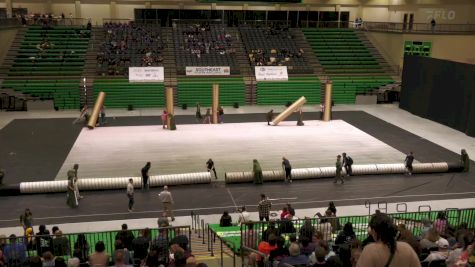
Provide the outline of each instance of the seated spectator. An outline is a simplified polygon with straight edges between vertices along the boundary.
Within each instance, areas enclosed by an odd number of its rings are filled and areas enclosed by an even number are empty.
[[[285,240],[283,237],[279,236],[277,236],[276,239],[276,249],[271,251],[269,255],[269,260],[271,263],[275,261],[279,261],[283,259],[285,257],[289,256],[289,252],[288,248],[285,247]]]
[[[50,251],[46,251],[43,255],[42,260],[43,258],[43,262],[42,266],[45,267],[55,267],[55,258],[51,252]]]
[[[315,231],[317,232],[321,232],[323,236],[322,236],[324,241],[331,241],[332,237],[331,238],[332,232],[332,226],[330,222],[329,222],[327,218],[322,218],[319,223],[315,225]]]
[[[356,237],[356,236],[353,230],[353,227],[351,222],[347,222],[344,226],[343,230],[337,235],[335,242],[335,244],[339,245],[346,244],[351,244],[354,239],[355,241]]]
[[[356,266],[356,264],[362,252],[363,248],[361,241],[358,240],[358,239],[354,239],[351,245],[351,259],[350,257],[351,266]]]
[[[150,230],[149,228],[145,228],[140,231],[140,235],[132,241],[132,249],[134,252],[134,259],[143,260],[147,257],[149,247],[150,239]]]
[[[296,232],[296,230],[293,223],[290,219],[284,219],[280,221],[279,222],[279,233],[283,234],[286,233],[295,234]]]
[[[227,227],[232,226],[232,219],[228,212],[229,211],[224,211],[223,214],[220,219],[220,227]]]
[[[276,228],[275,221],[270,221],[267,228],[262,234],[262,240],[266,241],[270,240],[268,239],[270,235],[279,236],[280,236],[280,232],[279,229]]]
[[[446,260],[448,257],[449,242],[445,239],[441,239],[436,242],[438,246],[438,250],[436,251],[431,251],[431,252],[427,258],[422,261],[429,262],[436,260]]]
[[[315,250],[315,244],[310,242],[309,238],[305,236],[300,236],[299,240],[300,244],[300,248],[301,254],[305,255],[306,256],[310,256]]]
[[[69,259],[68,258],[67,265],[69,267],[79,267],[81,262],[80,263],[81,251],[77,249],[75,251],[74,249],[73,255],[74,256]]]
[[[421,255],[422,249],[420,244],[414,236],[411,231],[410,231],[406,229],[401,229],[397,240],[400,241],[408,243],[414,250],[418,257]]]
[[[10,243],[5,245],[2,250],[3,250],[3,257],[2,257],[7,265],[8,266],[20,266],[24,263],[26,262],[26,256],[27,258],[26,250],[26,246],[17,239],[16,235],[12,234],[9,238]]]
[[[48,230],[47,230],[45,225],[39,225],[39,230],[36,236],[35,237],[35,242],[37,249],[37,254],[40,255],[48,251],[50,252],[53,251],[52,248],[52,239]]]
[[[121,251],[121,254],[123,258],[122,260],[123,260],[125,264],[129,264],[133,261],[132,260],[130,256],[130,251],[126,248],[124,246],[121,240],[119,239],[115,241],[115,249],[112,260],[114,262],[116,261],[115,256],[117,251]]]
[[[37,256],[34,256],[30,258],[29,263],[30,261],[29,267],[42,267],[42,261],[41,257]]]
[[[440,237],[436,229],[432,228],[426,233],[426,236],[420,241],[421,249],[426,249],[437,248],[437,244],[436,243],[440,238]]]
[[[128,267],[132,267],[132,265],[129,265],[128,257],[129,257],[128,253],[123,249],[117,249],[114,253],[114,265],[112,266],[119,267],[124,267],[124,266]]]
[[[186,266],[186,264],[187,254],[185,250],[178,245],[177,244],[173,244],[170,248],[169,263],[168,267],[177,267]]]
[[[292,243],[289,247],[289,257],[285,257],[279,262],[278,267],[287,267],[288,265],[295,266],[306,266],[309,264],[309,260],[307,256],[301,254],[300,251],[299,245],[295,243]]]
[[[421,230],[420,236],[418,237],[420,241],[421,240],[424,238],[425,238],[426,234],[432,227],[432,223],[429,218],[425,218],[421,220],[423,221],[422,222],[423,226]]]
[[[433,225],[433,227],[437,232],[440,235],[444,236],[448,227],[448,221],[447,221],[445,213],[443,211],[439,211],[436,219]]]
[[[377,213],[372,216],[369,225],[371,229],[371,234],[376,242],[369,244],[364,248],[362,253],[358,260],[356,267],[378,267],[388,265],[395,266],[416,267],[420,267],[421,264],[414,250],[405,242],[397,242],[395,238],[396,234],[396,229],[390,217],[383,213]]]
[[[267,258],[273,250],[277,249],[276,241],[276,237],[274,235],[270,235],[272,236],[269,236],[269,242],[265,241],[261,241],[258,246],[258,251],[264,254]],[[252,266],[256,266],[257,263],[261,263],[264,259],[258,254],[253,252],[249,254],[249,265]]]
[[[55,262],[54,260],[55,265],[53,266],[58,267],[67,267],[65,259],[62,257],[55,257]]]
[[[242,241],[243,245],[248,247],[249,248],[255,249],[257,248],[258,234],[256,230],[254,230],[254,224],[252,223],[248,223],[247,226],[247,228],[244,233],[244,240]]]
[[[448,257],[446,261],[446,265],[449,267],[458,267],[462,266],[465,267],[467,264],[470,256],[471,256],[475,242],[474,233],[470,232],[465,235],[463,239],[463,243],[460,247],[450,251]]]
[[[170,241],[170,245],[176,244],[180,246],[183,250],[188,251],[189,249],[189,241],[187,236],[183,233],[182,234],[182,229],[178,228],[176,228],[175,231],[175,237]]]
[[[312,222],[310,218],[305,218],[304,223],[300,229],[299,230],[299,237],[300,239],[304,237],[305,237],[311,242],[314,235],[315,229],[312,225]]]
[[[105,252],[105,246],[103,242],[102,241],[98,241],[95,246],[95,252],[89,256],[89,266],[94,267],[104,267],[109,265],[109,258],[110,256],[106,253]]]
[[[168,234],[167,236],[168,231],[165,229],[159,229],[159,231],[158,235],[156,239],[152,241],[152,247],[156,249],[157,253],[158,261],[161,262],[165,262],[168,255],[169,246],[168,243]]]
[[[312,267],[323,267],[328,266],[326,262],[326,254],[325,250],[321,247],[320,246],[316,247],[312,255],[314,260],[310,259],[311,265],[312,263]]]
[[[238,225],[251,221],[250,218],[250,213],[248,212],[247,211],[245,206],[243,206],[240,211],[239,217],[238,220]],[[275,227],[275,224],[274,225]]]

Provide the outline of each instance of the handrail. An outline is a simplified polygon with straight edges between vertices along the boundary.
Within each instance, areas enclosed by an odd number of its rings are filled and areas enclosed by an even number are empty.
[[[161,19],[142,19],[124,18],[103,18],[103,24],[108,23],[129,23],[133,22],[136,24],[152,24],[161,25]]]
[[[455,34],[464,33],[471,33],[475,34],[475,24],[437,24],[433,26],[429,23],[404,23],[382,22],[363,22],[361,26],[356,28],[366,31],[396,32],[397,33],[430,33],[434,34],[449,33]]]

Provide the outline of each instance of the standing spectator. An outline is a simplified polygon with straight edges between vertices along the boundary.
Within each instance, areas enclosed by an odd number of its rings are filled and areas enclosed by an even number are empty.
[[[88,260],[89,252],[89,245],[84,234],[81,233],[80,235],[79,233],[76,241],[74,244],[74,249],[75,253],[79,253],[78,256],[80,263],[84,263]]]
[[[132,241],[132,249],[134,252],[134,259],[140,260],[139,261],[139,263],[147,257],[147,255],[149,247],[150,241],[151,243],[150,236],[150,230],[149,228],[145,228],[140,231],[140,235]],[[134,263],[138,263],[135,260],[134,261]]]
[[[127,224],[122,224],[121,229],[116,235],[115,240],[121,240],[123,247],[129,250],[130,250],[132,242],[133,239],[135,238],[133,233],[129,230]]]
[[[270,110],[270,111],[266,113],[266,117],[267,125],[271,125],[270,123],[273,119],[274,115],[273,113],[273,109]]]
[[[195,117],[197,122],[200,123],[201,123],[202,119],[203,119],[202,116],[201,111],[201,107],[199,102],[197,102],[196,105],[196,110]]]
[[[162,192],[158,194],[160,200],[165,213],[166,213],[166,217],[171,217],[171,220],[174,221],[175,219],[172,208],[172,206],[174,203],[173,198],[171,192],[168,191],[168,186],[165,185]]]
[[[149,189],[149,171],[151,166],[151,162],[147,162],[145,166],[141,169],[142,181],[143,189]]]
[[[372,216],[369,225],[371,234],[376,242],[367,245],[364,248],[362,253],[358,260],[356,267],[369,267],[392,266],[418,267],[422,266],[416,254],[410,245],[404,242],[397,242],[395,238],[396,234],[396,229],[390,217],[383,213],[377,213]]]
[[[53,252],[55,256],[61,256],[70,255],[70,249],[69,240],[65,235],[64,237],[61,230],[58,230],[54,233],[55,237],[52,242],[53,246]]]
[[[288,159],[284,157],[282,157],[282,168],[284,168],[285,174],[285,181],[291,183],[292,183],[292,178],[291,173],[292,167]]]
[[[168,127],[168,114],[167,110],[163,110],[161,117],[162,123],[162,128],[165,129]]]
[[[468,172],[470,168],[470,159],[468,154],[465,149],[462,149],[461,152],[461,163],[464,169],[463,170],[464,172]]]
[[[435,221],[433,226],[435,230],[436,230],[438,234],[444,236],[448,227],[448,221],[447,221],[445,213],[443,211],[439,211],[437,215],[437,219]]]
[[[263,174],[262,169],[257,159],[254,159],[253,162],[253,171],[254,183],[257,184],[262,184],[263,182]]]
[[[408,175],[412,175],[413,168],[412,163],[413,165],[414,157],[413,152],[410,152],[406,157],[404,163],[405,163],[406,173]]]
[[[312,220],[309,219],[311,218],[305,218],[304,223],[300,229],[299,230],[299,238],[306,237],[308,241],[311,241],[313,237],[315,230],[313,226],[312,225]]]
[[[347,176],[351,176],[352,175],[352,171],[353,159],[344,152],[343,154],[342,152],[343,161],[342,163],[345,169]]]
[[[232,226],[232,217],[230,216],[228,211],[224,211],[223,214],[220,219],[220,227],[225,227]]]
[[[285,204],[287,205],[287,207],[289,214],[293,217],[296,215],[295,210],[291,205],[290,203]]]
[[[224,110],[221,105],[220,107],[219,105],[217,112],[218,110],[218,119],[219,119],[218,123],[224,123]]]
[[[208,108],[206,111],[205,118],[204,116],[203,123],[205,123],[211,124],[211,110]]]
[[[32,213],[29,208],[26,208],[24,212],[20,217],[20,222],[24,230],[28,229],[33,227],[33,217]]]
[[[238,220],[238,225],[242,224],[240,223],[245,223],[251,221],[250,219],[250,215],[247,211],[245,206],[243,206],[240,211],[239,217]]]
[[[259,201],[258,206],[259,220],[262,221],[265,219],[267,221],[269,221],[269,217],[270,211],[272,204],[265,194],[261,194],[261,200]]]
[[[37,255],[43,255],[43,253],[52,251],[52,239],[50,236],[50,232],[47,230],[45,225],[39,225],[39,230],[35,237],[35,242],[37,250]]]
[[[210,158],[206,163],[207,167],[207,171],[210,172],[211,172],[211,169],[214,173],[215,179],[218,179],[215,168],[213,160]]]
[[[335,178],[334,183],[336,183],[340,180],[342,185],[344,182],[344,181],[341,175],[342,168],[341,155],[338,155],[337,158],[337,160],[335,164],[336,168],[336,174]]]
[[[183,229],[179,228],[176,228],[175,231],[175,237],[170,241],[170,245],[176,244],[184,250],[187,251],[189,250],[189,240],[186,234],[182,233]]]
[[[18,266],[22,266],[23,263],[25,263],[27,254],[26,251],[26,247],[23,243],[19,242],[18,241],[16,235],[13,234],[9,236],[10,243],[5,245],[3,249],[3,255],[5,259],[7,266],[17,267]]]
[[[104,241],[98,241],[95,246],[95,252],[91,255],[89,257],[89,266],[94,267],[104,267],[109,265],[109,260],[110,256],[106,253],[105,252],[105,246],[103,242]]]
[[[127,195],[129,200],[128,205],[128,211],[131,212],[133,211],[134,199],[134,189],[133,180],[131,177],[127,186]]]

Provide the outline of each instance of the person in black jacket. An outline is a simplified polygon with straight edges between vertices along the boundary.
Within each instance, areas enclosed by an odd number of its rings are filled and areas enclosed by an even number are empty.
[[[339,232],[336,238],[335,243],[337,245],[345,244],[349,244],[354,240],[356,239],[356,236],[353,229],[352,224],[351,222],[347,222],[344,226],[342,231]]]
[[[132,231],[128,230],[128,228],[127,224],[122,224],[122,230],[117,233],[115,239],[115,240],[119,240],[119,238],[122,242],[123,246],[129,250],[131,250],[131,246],[132,242],[135,237]]]
[[[232,219],[228,212],[229,211],[224,211],[222,217],[221,215],[220,224],[221,227],[225,227],[232,226]]]
[[[406,156],[405,161],[406,174],[408,175],[412,175],[413,168],[412,163],[413,165],[414,157],[413,152],[411,152]]]
[[[149,171],[151,166],[151,162],[147,162],[145,166],[141,169],[142,180],[143,184],[143,189],[149,189]]]
[[[347,176],[351,176],[352,175],[352,171],[353,159],[345,153],[342,153],[343,160],[342,162],[343,166],[345,169]]]

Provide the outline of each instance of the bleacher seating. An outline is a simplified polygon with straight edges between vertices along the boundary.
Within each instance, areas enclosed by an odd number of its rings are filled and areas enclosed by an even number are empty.
[[[298,47],[287,28],[263,27],[257,27],[246,25],[241,25],[239,28],[245,48],[252,66],[268,65],[283,66],[287,66],[289,74],[306,74],[313,73],[313,69],[307,63],[303,55],[303,50]]]
[[[7,80],[3,82],[2,87],[9,88],[39,97],[43,99],[53,99],[55,108],[62,109],[78,109],[80,105],[79,97],[80,83],[79,79],[62,79],[60,80]]]
[[[338,29],[331,28],[327,29],[305,28],[307,29],[302,29],[305,36],[327,74],[358,74],[362,73],[366,74],[385,73],[374,57],[370,54],[368,50],[360,40],[354,31],[355,30],[342,28]]]
[[[164,106],[164,87],[163,83],[131,83],[126,79],[115,79],[111,78],[109,79],[96,79],[93,84],[94,98],[95,99],[100,91],[104,91],[106,94],[105,103],[104,105],[108,108],[128,108],[130,104],[134,108],[143,108]]]
[[[198,102],[203,106],[210,106],[212,101],[212,85],[215,83],[219,84],[219,103],[223,106],[231,106],[235,103],[241,105],[245,105],[245,85],[242,78],[178,78],[178,104],[181,105],[185,104],[189,106],[193,106]]]
[[[332,76],[331,78],[333,85],[333,99],[336,104],[355,104],[356,94],[363,94],[369,91],[394,82],[392,78],[385,76]]]
[[[82,28],[75,28],[59,26],[45,29],[38,26],[33,26],[28,28],[15,60],[7,75],[12,76],[78,76],[82,74],[85,56],[89,41],[90,31]],[[48,42],[47,48],[42,48],[41,43]]]
[[[105,23],[103,30],[105,37],[105,41],[101,45],[100,51],[97,56],[97,73],[104,76],[109,75],[111,76],[116,75],[123,76],[128,74],[128,67],[133,66],[163,66],[163,58],[162,54],[164,47],[161,34],[161,29],[157,25],[139,24],[133,24]]]
[[[220,24],[206,24],[202,25],[196,24],[178,24],[174,26],[173,35],[173,41],[175,45],[175,55],[177,70],[178,74],[185,75],[185,66],[230,66],[231,75],[241,73],[235,59],[235,52],[232,46],[233,36]]]
[[[316,103],[320,103],[320,98],[321,86],[320,81],[317,77],[311,76],[306,77],[289,77],[289,81],[273,81],[257,82],[257,104],[262,105],[283,105],[296,100],[301,96],[305,96],[307,100],[307,103],[315,104]]]

